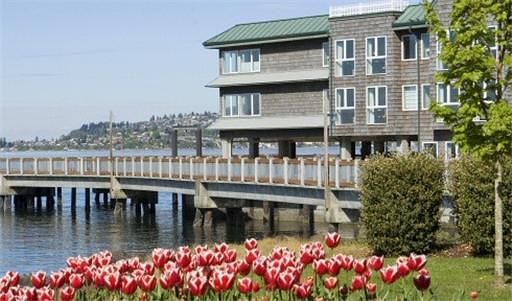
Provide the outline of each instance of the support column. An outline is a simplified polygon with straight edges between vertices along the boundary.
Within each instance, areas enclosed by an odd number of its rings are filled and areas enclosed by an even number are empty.
[[[141,217],[142,205],[141,201],[138,199],[136,200],[132,200],[132,202],[135,206],[135,214],[136,218],[140,218]]]
[[[278,142],[278,157],[283,158],[283,157],[296,158],[296,144],[294,141],[286,140],[281,140],[279,141]]]
[[[178,193],[172,193],[171,196],[171,204],[172,208],[174,211],[177,210],[178,206]]]
[[[36,202],[36,207],[37,211],[41,211],[42,209],[42,197],[40,194],[38,197],[37,195]]]
[[[27,197],[27,208],[30,209],[34,209],[35,201],[35,197],[32,195],[31,195]],[[37,196],[38,198],[40,197],[38,196]]]
[[[213,209],[205,208],[196,208],[195,210],[195,214],[193,224],[194,227],[211,227],[213,224]]]
[[[85,210],[88,211],[90,210],[90,188],[85,188]]]
[[[101,207],[100,206],[100,192],[99,194],[98,190],[95,189],[93,190],[95,202],[97,208]]]
[[[183,219],[184,221],[191,220],[193,219],[195,215],[194,196],[195,195],[190,195],[182,194],[182,211]]]
[[[46,207],[47,211],[53,211],[55,207],[55,199],[53,194],[48,194],[46,197]],[[62,207],[62,200],[61,202],[61,209]]]
[[[115,200],[111,200],[115,203],[114,208],[114,215],[121,215],[122,211],[125,206],[126,199],[113,199]]]
[[[77,194],[77,190],[74,186],[72,189],[71,187],[71,211],[75,211],[76,209],[76,202]]]
[[[340,158],[343,160],[352,160],[353,158],[353,154],[355,154],[355,152],[352,152],[352,144],[349,137],[342,137],[339,143],[340,145]],[[354,143],[354,147],[355,149],[355,145]]]
[[[274,220],[275,222],[274,213],[274,204],[271,202],[264,201],[263,204],[263,223],[267,225],[269,234],[274,232]]]
[[[361,155],[363,159],[364,159],[371,155],[371,142],[369,141],[364,141],[362,142]]]
[[[202,155],[202,130],[199,126],[198,129],[196,131],[196,136],[195,134],[196,142],[196,155],[197,157],[201,157]]]
[[[12,196],[4,196],[4,203],[3,201],[4,209],[3,213],[10,213],[12,206]]]
[[[378,154],[376,153],[384,154],[385,150],[385,141],[374,141],[374,153]]]
[[[307,236],[314,234],[314,211],[315,207],[310,205],[303,205],[301,210],[302,212],[302,219],[303,233]]]
[[[4,196],[0,196],[0,214],[3,214],[4,212],[4,202],[6,197]]]
[[[222,148],[223,158],[231,158],[232,156],[232,140],[230,139],[223,139],[221,140]]]
[[[57,187],[56,191],[57,203],[57,207],[59,210],[62,209],[62,187]],[[48,205],[48,197],[47,199],[47,207]]]
[[[249,138],[249,158],[252,159],[259,157],[259,138]]]
[[[101,193],[103,194],[103,204],[105,208],[108,208],[109,204],[108,203],[108,193],[106,192]]]
[[[406,139],[400,139],[398,143],[398,145],[399,143],[398,152],[402,154],[406,154],[410,152],[410,144],[408,140]]]
[[[171,156],[175,157],[178,156],[178,133],[176,129],[172,129],[170,135],[171,154]]]

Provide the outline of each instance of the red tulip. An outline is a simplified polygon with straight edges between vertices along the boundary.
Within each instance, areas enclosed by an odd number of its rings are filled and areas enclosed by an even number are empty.
[[[292,287],[296,279],[294,275],[291,273],[283,272],[281,273],[280,273],[277,279],[277,282],[279,289],[284,290],[290,290]]]
[[[263,276],[265,274],[267,266],[267,261],[266,257],[261,257],[254,261],[252,265],[253,265],[254,273],[259,276]]]
[[[237,282],[237,286],[239,291],[244,294],[248,294],[250,293],[257,292],[259,289],[259,285],[257,282],[253,282],[250,278],[246,277],[243,278],[238,280]]]
[[[251,264],[250,264],[245,260],[241,260],[237,261],[237,271],[240,275],[244,276],[248,274],[251,270]]]
[[[69,283],[73,288],[78,289],[82,288],[85,282],[85,279],[83,275],[79,274],[71,274],[69,278]]]
[[[355,276],[355,277],[352,281],[352,285],[351,287],[352,291],[355,291],[363,289],[365,286],[366,281],[364,276],[358,275],[359,276]]]
[[[197,258],[198,260],[197,262],[199,266],[207,266],[211,265],[214,259],[214,257],[215,253],[213,251],[209,250],[205,250],[200,253],[199,253]]]
[[[414,285],[415,285],[418,290],[422,291],[427,290],[430,286],[431,282],[431,278],[428,274],[420,273],[420,274],[413,278]]]
[[[367,267],[366,264],[366,260],[354,260],[353,262],[353,266],[354,270],[356,273],[361,275],[362,274],[366,271]]]
[[[38,290],[38,300],[41,301],[54,301],[54,298],[55,294],[53,290],[46,287],[45,287]]]
[[[257,259],[261,256],[261,253],[259,249],[250,249],[252,250],[247,250],[247,254],[245,260],[249,263],[251,264]]]
[[[312,263],[315,258],[313,257],[311,245],[310,244],[306,244],[308,245],[301,246],[300,253],[300,261],[305,265]]]
[[[398,273],[400,277],[406,277],[411,271],[411,270],[407,264],[406,262],[401,262],[399,263],[398,264]]]
[[[382,279],[384,283],[388,284],[392,284],[394,282],[399,278],[398,269],[396,265],[392,265],[394,266],[389,266],[385,268],[380,270],[380,274]]]
[[[335,232],[330,232],[332,233],[328,233],[325,237],[325,242],[328,247],[332,249],[336,248],[339,244],[341,240],[341,236],[339,233]]]
[[[57,273],[52,273],[50,277],[50,286],[55,289],[62,287],[65,283],[66,279],[65,274],[60,272],[55,272]]]
[[[338,281],[339,280],[335,277],[329,277],[324,280],[324,285],[327,289],[332,290],[336,288]]]
[[[12,288],[13,287],[18,285],[20,281],[20,277],[19,273],[10,271],[9,270],[6,274],[9,280],[9,284]]]
[[[312,285],[306,284],[307,283],[302,283],[295,288],[295,292],[298,298],[299,297],[301,299],[305,299],[309,298],[312,294]]]
[[[204,276],[200,276],[198,277],[190,277],[188,280],[188,286],[190,290],[190,293],[194,296],[203,296],[206,292],[208,287],[207,286],[208,279]]]
[[[27,300],[28,301],[36,301],[38,300],[38,296],[37,291],[38,289],[34,287],[30,288],[27,288],[24,293]]]
[[[335,257],[333,258],[331,258],[328,262],[328,273],[332,276],[337,276],[339,273],[342,266],[342,261],[339,259]]]
[[[156,287],[157,281],[156,283],[156,278],[152,275],[143,275],[145,276],[140,277],[138,281],[138,284],[141,289],[146,292],[150,292],[153,291]]]
[[[353,267],[353,262],[354,260],[352,256],[350,255],[346,256],[342,257],[343,267],[346,271],[350,271]]]
[[[375,271],[376,271],[380,270],[383,266],[384,262],[384,258],[383,256],[377,257],[379,256],[373,256],[369,259],[368,264],[368,266]]]
[[[176,261],[179,266],[183,269],[187,269],[191,262],[191,256],[190,252],[184,252],[180,251],[176,253]]]
[[[229,245],[227,243],[223,242],[220,244],[216,244],[214,248],[214,250],[215,252],[224,253],[229,249]]]
[[[276,288],[277,286],[277,280],[281,271],[280,270],[279,268],[272,267],[268,267],[265,272],[264,277],[265,282],[267,286],[267,289],[272,290]]]
[[[248,238],[250,239],[246,239],[244,243],[244,246],[246,250],[251,250],[257,248],[258,244],[258,242],[257,240],[253,238]]]
[[[233,249],[229,249],[224,252],[223,251],[224,262],[229,263],[230,263],[235,261],[237,257],[237,254],[236,250]]]
[[[366,286],[368,292],[372,294],[375,294],[377,290],[377,285],[374,283],[368,283]]]
[[[31,275],[31,277],[32,285],[37,288],[41,288],[45,285],[46,281],[46,273],[41,271]]]
[[[113,272],[115,273],[110,273],[106,274],[103,278],[103,282],[108,290],[110,291],[114,291],[118,290],[121,286],[121,276],[119,272]]]
[[[220,270],[215,270],[212,275],[211,281],[212,283],[212,288],[216,291],[214,292],[220,293],[225,292],[231,289],[234,283],[235,279],[235,275],[234,273],[230,273],[226,271]]]
[[[413,253],[411,253],[408,259],[407,263],[408,267],[412,270],[418,271],[422,269],[425,265],[427,261],[427,259],[426,255],[417,255]]]
[[[148,275],[153,275],[155,271],[155,265],[151,262],[145,262],[141,264],[140,268]]]
[[[158,269],[162,269],[168,261],[167,255],[163,252],[163,249],[154,249],[152,253],[152,259],[154,264]]]
[[[74,299],[75,295],[75,289],[71,287],[66,287],[60,291],[60,296],[62,301],[71,301]]]
[[[172,287],[181,287],[183,283],[183,276],[181,270],[177,268],[172,269],[168,270],[161,276],[160,280],[160,284],[164,289],[168,289]]]
[[[123,294],[130,295],[136,292],[138,286],[136,281],[135,278],[128,276],[124,275],[121,279],[121,291]]]
[[[320,260],[315,260],[313,263],[313,268],[316,273],[320,275],[323,275],[327,273],[328,271],[328,266],[327,261],[323,259],[318,259]]]
[[[347,296],[349,292],[349,287],[348,289],[347,285],[342,285],[344,286],[340,287],[339,291],[341,295],[345,297]]]

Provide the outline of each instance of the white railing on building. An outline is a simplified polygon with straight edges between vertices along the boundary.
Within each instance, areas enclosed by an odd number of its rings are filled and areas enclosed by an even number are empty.
[[[108,157],[79,157],[57,158],[0,158],[0,175],[51,176],[99,176],[106,177],[111,175],[111,169],[116,177],[134,177],[170,179],[192,181],[210,181],[266,184],[323,187],[324,183],[323,161],[322,157],[292,159],[286,158],[261,157],[254,159],[243,157],[233,157],[228,159],[217,157],[115,157],[112,165]],[[329,186],[334,188],[357,187],[357,181],[359,164],[358,160],[346,161],[332,157],[329,162]]]
[[[405,0],[385,0],[375,1],[369,0],[367,1],[362,1],[357,4],[334,6],[330,7],[329,12],[329,17],[339,17],[360,15],[377,13],[398,11],[399,12],[404,11],[407,6],[409,5],[409,1]]]

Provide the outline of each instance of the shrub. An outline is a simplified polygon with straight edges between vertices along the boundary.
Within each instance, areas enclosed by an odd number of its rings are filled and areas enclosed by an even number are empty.
[[[465,156],[453,165],[453,171],[452,189],[455,201],[455,212],[457,216],[457,224],[463,241],[471,245],[476,255],[486,255],[494,253],[494,236],[495,232],[494,211],[494,183],[496,171],[493,165],[470,156]],[[504,234],[504,249],[505,255],[512,255],[512,159],[507,159],[503,168],[503,181],[500,187],[500,195],[503,201],[503,205],[504,222],[503,226]]]
[[[405,254],[411,252],[425,253],[431,251],[435,245],[436,232],[439,228],[440,210],[444,188],[444,167],[443,162],[427,154],[395,155],[388,157],[380,155],[374,156],[362,164],[362,181],[361,194],[363,207],[362,214],[362,221],[366,229],[366,235],[368,243],[377,254]]]

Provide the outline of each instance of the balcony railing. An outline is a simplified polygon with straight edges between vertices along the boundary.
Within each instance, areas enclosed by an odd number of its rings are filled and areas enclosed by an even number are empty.
[[[334,6],[330,7],[329,14],[330,17],[338,17],[359,15],[377,13],[395,11],[403,11],[409,5],[409,1],[403,0],[395,0],[375,1],[370,0],[357,4],[348,5]]]
[[[261,157],[253,159],[245,157],[222,158],[218,157],[142,157],[114,157],[112,163],[108,157],[76,157],[54,158],[0,158],[0,175],[63,176],[108,176],[112,174],[117,177],[133,177],[212,182],[231,182],[324,187],[324,162],[322,158],[300,158],[296,159],[268,157]],[[333,188],[357,187],[359,168],[359,160],[345,161],[338,158],[329,158],[329,186]]]

